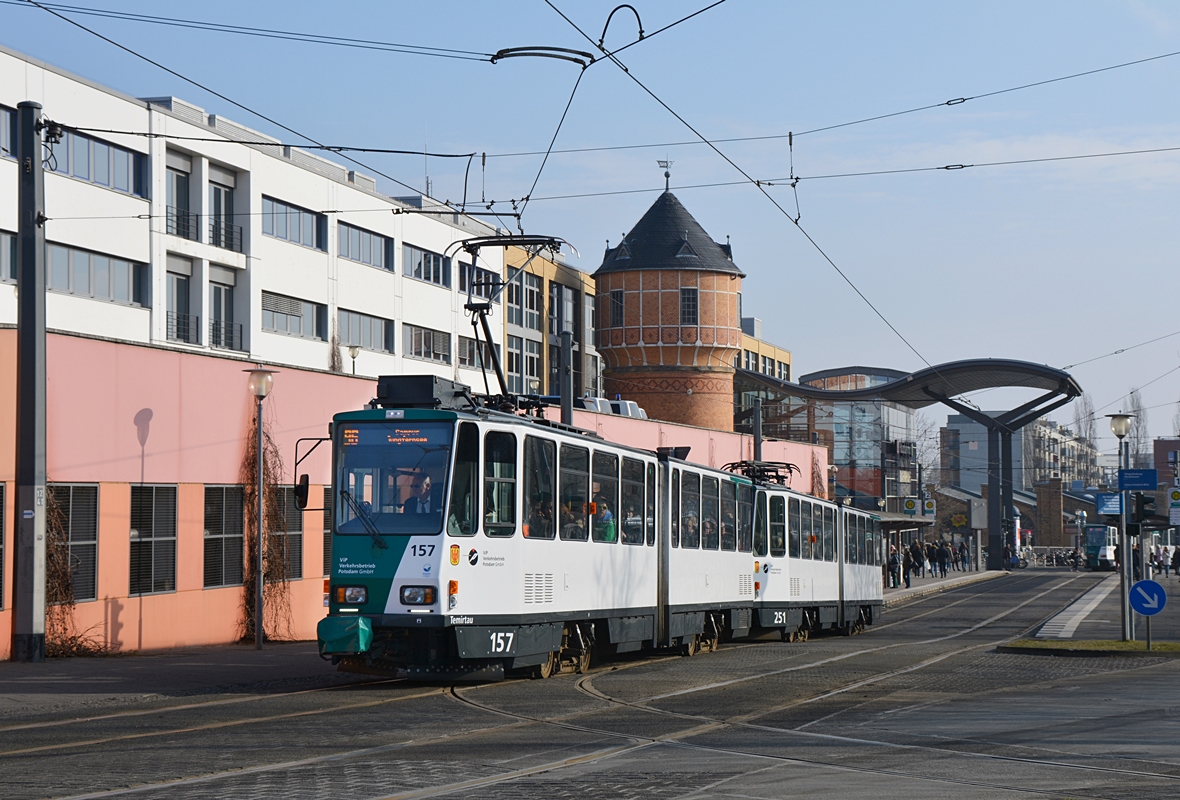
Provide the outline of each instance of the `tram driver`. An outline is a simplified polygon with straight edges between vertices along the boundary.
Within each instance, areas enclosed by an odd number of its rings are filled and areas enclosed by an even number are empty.
[[[402,513],[417,514],[437,512],[431,492],[432,481],[430,475],[424,472],[414,473],[410,485],[411,494],[401,506]]]

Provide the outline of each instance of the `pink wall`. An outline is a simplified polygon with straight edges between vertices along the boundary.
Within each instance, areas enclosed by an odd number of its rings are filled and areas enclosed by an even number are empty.
[[[52,334],[47,338],[47,469],[50,482],[99,483],[97,600],[76,604],[76,628],[122,651],[229,642],[238,637],[242,587],[203,589],[204,484],[237,484],[244,449],[254,444],[244,440],[255,408],[243,370],[254,364],[235,359]],[[333,413],[360,408],[376,393],[373,379],[280,368],[263,412],[285,463],[284,483],[292,481],[296,438],[325,435]],[[172,593],[129,597],[130,485],[140,482],[177,485],[177,589]],[[3,609],[0,613],[0,659],[9,651],[15,463],[15,329],[0,329],[0,480],[5,480]],[[306,512],[303,542],[303,580],[291,583],[292,633],[300,639],[315,638],[315,625],[322,616],[323,561],[322,511]],[[323,446],[299,468],[316,484],[327,481],[331,449]],[[320,509],[323,488],[313,485],[310,506]]]

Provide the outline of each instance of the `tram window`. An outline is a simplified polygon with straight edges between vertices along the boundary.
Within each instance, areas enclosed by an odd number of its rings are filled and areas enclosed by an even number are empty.
[[[866,564],[865,539],[866,526],[867,518],[860,516],[856,519],[857,525],[857,555],[858,563],[862,564]]]
[[[824,554],[824,561],[835,561],[836,551],[835,520],[835,509],[824,507],[823,512]]]
[[[532,539],[553,539],[556,533],[553,512],[557,473],[556,454],[556,444],[549,440],[527,435],[525,439],[524,470],[524,500],[527,505],[528,517],[523,527],[523,536]]]
[[[622,461],[622,493],[621,512],[619,516],[622,542],[626,544],[643,544],[645,539],[643,517],[645,505],[644,499],[645,477],[644,464],[640,461],[624,457]]]
[[[656,538],[656,469],[654,464],[648,464],[647,469],[646,522],[646,544],[654,547]]]
[[[485,435],[484,476],[484,533],[491,537],[509,537],[515,534],[516,524],[516,435],[507,432],[491,431]]]
[[[770,556],[775,557],[782,557],[786,555],[786,528],[785,499],[781,496],[771,496],[769,504],[769,532]],[[793,555],[797,555],[798,537],[798,500],[792,499],[790,503],[791,509],[791,536]]]
[[[682,527],[681,544],[683,548],[699,549],[701,532],[700,523],[700,478],[698,474],[685,471],[682,478]]]
[[[737,525],[736,484],[730,480],[721,481],[721,532],[720,541],[722,550],[732,551],[736,550],[737,540]]]
[[[447,531],[449,536],[474,536],[478,522],[478,496],[479,436],[478,427],[473,423],[465,422],[460,425],[457,439],[454,472],[454,483],[447,523]]]
[[[800,515],[801,523],[800,531],[801,537],[801,550],[800,557],[804,559],[812,559],[812,539],[813,535],[812,522],[812,504],[809,502],[802,502]]]
[[[756,556],[765,557],[768,552],[767,507],[766,492],[760,491],[757,494],[754,515],[753,546],[753,551]]]
[[[855,564],[855,516],[846,511],[842,511],[841,515],[843,522],[843,541],[844,559],[847,564]]]
[[[675,548],[680,546],[680,469],[673,469],[671,481],[671,509],[670,520],[671,546]]]
[[[801,555],[801,524],[800,501],[795,498],[791,498],[788,505],[789,513],[789,556],[793,558],[799,558]]]
[[[702,525],[701,543],[702,549],[718,550],[720,538],[719,525],[719,479],[712,477],[702,477],[701,508],[701,519]]]
[[[593,497],[591,505],[592,527],[592,537],[595,542],[614,543],[618,538],[618,508],[619,482],[618,478],[619,460],[618,455],[596,451],[593,455]]]
[[[590,458],[588,449],[562,444],[560,451],[560,490],[559,497],[561,509],[560,538],[564,540],[577,541],[586,541],[588,537],[587,519],[589,511]]]
[[[750,552],[752,548],[753,512],[754,487],[742,484],[738,486],[738,551],[743,552]]]
[[[873,552],[872,565],[881,566],[882,560],[882,538],[880,524],[879,520],[872,520],[871,522],[873,533]]]
[[[812,558],[815,560],[824,560],[825,556],[824,552],[825,542],[823,535],[823,507],[818,504],[813,504],[813,530],[812,539],[813,545]]]
[[[443,499],[446,495],[455,425],[441,422],[372,421],[341,424],[338,429],[337,472],[335,484],[338,495],[335,507],[337,533],[344,535],[417,535],[440,534],[443,528]]]

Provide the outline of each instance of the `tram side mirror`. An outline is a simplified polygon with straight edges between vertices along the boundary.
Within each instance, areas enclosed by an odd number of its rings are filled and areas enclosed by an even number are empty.
[[[293,488],[295,501],[297,508],[303,510],[307,508],[309,495],[309,474],[302,474]]]

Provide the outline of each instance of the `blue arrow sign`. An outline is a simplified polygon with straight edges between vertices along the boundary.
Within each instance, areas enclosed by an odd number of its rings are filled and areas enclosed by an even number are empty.
[[[1144,616],[1153,616],[1163,610],[1167,600],[1167,596],[1163,586],[1153,580],[1141,580],[1131,586],[1129,601],[1133,610]]]

